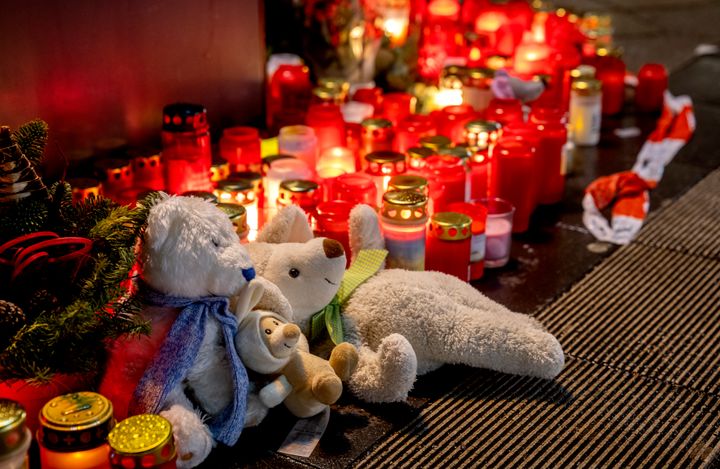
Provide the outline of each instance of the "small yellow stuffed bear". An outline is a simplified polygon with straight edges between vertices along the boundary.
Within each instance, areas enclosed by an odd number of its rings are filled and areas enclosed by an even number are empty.
[[[356,348],[348,343],[341,343],[332,350],[329,361],[308,353],[308,345],[298,326],[287,322],[281,315],[270,312],[257,310],[248,313],[242,318],[235,340],[237,350],[246,367],[258,373],[279,376],[260,390],[259,395],[261,402],[269,408],[275,407],[282,402],[294,416],[304,418],[316,415],[338,400],[343,390],[342,382],[348,379],[357,366],[358,356]]]

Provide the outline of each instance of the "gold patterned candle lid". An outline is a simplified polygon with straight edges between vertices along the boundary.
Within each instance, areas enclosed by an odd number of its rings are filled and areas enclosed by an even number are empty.
[[[77,392],[56,397],[45,404],[40,413],[40,422],[39,439],[43,445],[49,449],[59,451],[74,451],[92,448],[98,446],[103,443],[114,424],[112,403],[106,397],[94,392]]]
[[[436,135],[434,136],[430,136],[422,137],[419,142],[420,146],[424,147],[436,152],[443,148],[446,148],[450,146],[452,142],[450,138],[442,135]]]
[[[404,224],[413,224],[424,223],[427,219],[427,198],[424,194],[411,190],[392,190],[385,193],[383,197],[383,203],[381,213],[383,217],[391,220],[395,223]]]
[[[387,128],[392,127],[392,122],[386,119],[382,118],[368,118],[361,122],[362,127],[369,130],[383,128]]]
[[[411,190],[422,193],[424,194],[428,187],[428,182],[426,178],[416,175],[397,175],[392,177],[388,183],[388,190]]]
[[[111,462],[118,467],[153,467],[172,460],[176,456],[176,452],[173,439],[172,426],[169,421],[161,416],[152,414],[144,414],[130,417],[118,423],[108,435],[108,442],[111,448]],[[128,464],[137,462],[141,464]]]
[[[469,238],[472,234],[471,230],[472,220],[469,216],[454,212],[440,212],[434,214],[431,219],[430,226],[431,232],[439,239],[449,241],[457,241]]]
[[[23,407],[17,402],[7,399],[0,399],[0,456],[11,453],[25,443],[25,429],[26,413]]]

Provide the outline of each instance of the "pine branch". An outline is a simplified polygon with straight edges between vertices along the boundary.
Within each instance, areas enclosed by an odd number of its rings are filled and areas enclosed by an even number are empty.
[[[42,160],[48,136],[48,124],[40,119],[36,119],[21,126],[13,133],[12,138],[33,165],[37,168]]]

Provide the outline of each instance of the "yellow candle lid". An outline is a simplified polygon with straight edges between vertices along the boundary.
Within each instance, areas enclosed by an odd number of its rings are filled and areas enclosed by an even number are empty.
[[[92,392],[79,392],[59,396],[47,402],[40,412],[40,418],[41,428],[39,432],[39,438],[43,445],[51,449],[61,451],[74,451],[96,447],[103,443],[108,433],[114,424],[112,403],[102,395]]]
[[[112,450],[111,457],[112,463],[120,464],[122,459],[128,457],[141,459],[149,465],[141,467],[151,467],[172,460],[176,454],[173,437],[172,426],[168,420],[158,415],[146,414],[130,417],[118,423],[109,434],[107,439]]]
[[[382,217],[398,224],[424,224],[427,219],[427,197],[422,193],[412,190],[393,190],[385,193],[383,197],[383,203],[381,211]]]

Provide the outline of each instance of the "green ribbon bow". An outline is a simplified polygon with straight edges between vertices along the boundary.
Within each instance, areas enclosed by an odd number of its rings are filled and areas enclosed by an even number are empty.
[[[344,333],[341,318],[341,310],[355,289],[375,274],[380,269],[389,252],[382,249],[369,249],[361,250],[349,269],[345,272],[337,293],[327,306],[312,316],[310,328],[310,337],[312,342],[321,337],[326,331],[335,345],[344,342]]]

